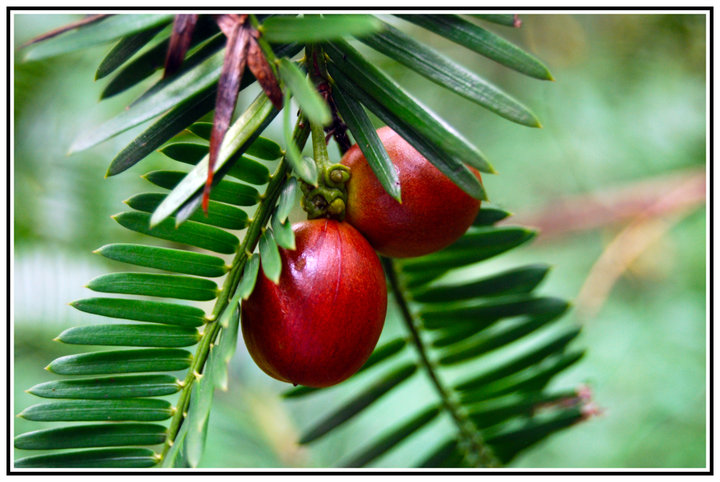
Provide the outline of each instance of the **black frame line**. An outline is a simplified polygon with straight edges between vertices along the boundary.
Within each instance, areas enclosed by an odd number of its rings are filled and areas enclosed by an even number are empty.
[[[170,475],[313,475],[328,476],[365,475],[408,475],[415,476],[438,475],[473,475],[477,476],[490,475],[590,476],[627,475],[714,475],[714,330],[712,322],[714,311],[714,300],[712,296],[714,285],[714,274],[712,270],[714,263],[714,221],[713,164],[714,140],[712,135],[714,123],[714,6],[662,7],[633,6],[613,7],[556,7],[489,6],[480,8],[464,7],[415,7],[393,6],[382,7],[340,6],[329,7],[309,6],[265,7],[243,6],[242,11],[357,11],[362,10],[388,12],[392,11],[443,12],[480,10],[484,11],[515,10],[525,13],[538,13],[556,11],[570,12],[605,11],[653,11],[657,12],[690,11],[707,12],[709,21],[708,44],[708,94],[709,124],[707,128],[709,139],[706,162],[709,166],[709,233],[705,240],[710,242],[709,251],[709,284],[706,288],[709,297],[709,351],[708,355],[709,400],[708,419],[709,438],[708,451],[709,463],[708,470],[664,470],[654,471],[642,469],[634,470],[524,470],[514,469],[492,470],[477,469],[473,470],[384,470],[380,469],[336,470],[290,469],[282,470],[186,470],[182,469],[166,470],[160,469],[129,471],[69,470],[14,470],[12,466],[12,435],[9,430],[13,416],[10,411],[12,389],[10,385],[12,361],[10,357],[11,339],[10,302],[12,294],[11,264],[11,220],[14,206],[11,194],[11,162],[13,158],[10,146],[11,127],[11,46],[10,25],[13,12],[52,11],[202,11],[228,11],[228,6],[209,7],[205,6],[184,7],[150,6],[131,7],[37,6],[6,6],[6,159],[6,260],[8,268],[6,275],[7,290],[6,361],[7,432],[6,475],[108,475],[112,476],[147,475],[165,476]]]

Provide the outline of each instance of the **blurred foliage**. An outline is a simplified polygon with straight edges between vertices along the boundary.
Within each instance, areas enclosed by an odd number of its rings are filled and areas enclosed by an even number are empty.
[[[403,22],[409,33],[425,36],[441,51],[472,70],[480,64],[490,79],[532,106],[545,128],[532,130],[504,121],[450,93],[438,95],[433,84],[377,55],[377,62],[425,103],[455,125],[489,157],[500,174],[483,178],[492,203],[517,214],[552,204],[559,197],[595,191],[687,167],[705,165],[705,16],[699,15],[524,15],[522,29],[503,29],[502,33],[545,61],[557,80],[543,83],[519,77],[432,34]],[[514,462],[516,467],[701,467],[705,465],[706,267],[706,212],[702,208],[685,217],[641,255],[619,281],[599,313],[584,322],[580,343],[589,349],[583,362],[557,379],[558,387],[588,383],[603,414],[543,443]],[[16,54],[14,69],[15,103],[15,263],[22,263],[30,252],[65,259],[62,269],[47,262],[15,279],[14,284],[31,287],[15,292],[15,307],[70,302],[51,295],[58,285],[72,284],[80,297],[86,294],[81,287],[87,280],[72,272],[102,271],[104,261],[89,252],[107,242],[128,242],[133,234],[119,228],[109,217],[122,209],[121,202],[148,185],[136,170],[103,180],[108,162],[135,130],[83,153],[65,156],[71,141],[135,97],[133,90],[100,105],[96,104],[104,81],[92,82],[98,61],[110,45],[47,61],[22,63]],[[385,426],[409,401],[390,396],[378,402],[382,417],[361,417],[310,449],[296,446],[297,434],[322,416],[312,399],[289,403],[277,398],[284,385],[261,374],[242,347],[231,365],[230,391],[218,394],[210,422],[207,449],[201,467],[329,466],[357,440]],[[574,299],[593,264],[621,226],[609,226],[599,230],[538,242],[478,268],[489,272],[539,260],[551,263],[555,269],[542,291]],[[82,314],[68,310],[68,316],[56,321],[30,315],[15,319],[15,413],[38,400],[22,390],[49,378],[41,367],[70,348],[49,340]],[[64,15],[15,15],[15,45],[75,17]],[[405,467],[422,456],[423,437],[433,437],[433,430],[378,461],[378,466]],[[389,319],[383,340],[397,333],[397,320]],[[421,380],[414,382],[418,400],[430,389]],[[15,434],[30,429],[25,421],[15,419]],[[142,168],[162,165],[158,157]]]

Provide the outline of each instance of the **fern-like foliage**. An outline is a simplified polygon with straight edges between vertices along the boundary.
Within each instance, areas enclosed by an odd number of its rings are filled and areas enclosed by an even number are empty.
[[[117,42],[98,67],[97,78],[110,77],[101,97],[107,98],[138,85],[164,67],[168,46],[183,43],[180,68],[151,85],[124,111],[76,141],[71,150],[88,148],[151,119],[158,119],[111,160],[108,175],[121,173],[158,149],[169,158],[170,168],[145,174],[145,178],[168,193],[140,193],[125,201],[131,209],[113,218],[125,228],[173,243],[172,248],[158,244],[110,244],[97,250],[104,257],[143,268],[137,272],[112,273],[92,280],[87,287],[103,295],[72,303],[78,310],[123,321],[70,328],[57,337],[63,343],[113,348],[58,358],[47,368],[67,378],[31,387],[30,393],[50,400],[25,409],[19,416],[34,420],[74,423],[18,435],[16,448],[47,451],[15,460],[15,467],[195,467],[201,459],[214,389],[227,386],[227,365],[237,345],[240,301],[250,295],[260,268],[273,281],[279,278],[281,266],[278,247],[295,248],[288,215],[300,198],[299,179],[312,183],[317,175],[315,162],[301,155],[312,125],[323,125],[345,151],[351,133],[389,194],[399,199],[402,187],[371,122],[369,111],[399,133],[468,194],[485,200],[485,191],[468,166],[490,173],[494,171],[484,154],[367,59],[348,35],[456,94],[520,125],[539,126],[537,118],[527,107],[490,83],[378,17],[366,15],[251,15],[243,28],[251,28],[269,71],[283,91],[284,147],[260,135],[279,112],[279,105],[261,93],[228,127],[215,162],[209,162],[209,145],[216,125],[200,121],[227,92],[217,86],[232,46],[224,50],[227,26],[209,16],[200,16],[191,39],[177,40],[172,15],[112,15],[83,22],[57,35],[48,35],[28,49],[25,57],[35,60],[110,41]],[[443,280],[443,274],[506,252],[530,240],[534,233],[521,227],[494,226],[507,212],[483,207],[473,227],[453,245],[432,255],[400,261],[382,260],[407,335],[379,345],[361,371],[368,384],[347,403],[324,416],[302,436],[301,443],[311,443],[347,421],[413,377],[427,376],[436,395],[415,413],[406,413],[392,426],[338,464],[362,468],[444,416],[453,422],[454,432],[431,449],[418,464],[424,467],[491,467],[507,464],[523,449],[587,416],[587,395],[573,390],[546,389],[555,375],[579,360],[583,352],[568,347],[580,330],[557,328],[556,323],[569,305],[563,300],[532,294],[549,269],[542,265],[526,266],[456,285]],[[540,61],[465,16],[401,14],[403,18],[523,74],[540,79],[552,79]],[[452,366],[486,361],[490,353],[495,361],[464,379],[452,375]],[[214,173],[207,216],[198,211],[210,165]],[[515,16],[483,15],[482,20],[510,26],[520,25]],[[285,397],[320,396],[323,391],[300,387],[287,391]],[[247,71],[237,86],[241,91],[256,80]],[[302,116],[292,119],[291,97],[301,108]],[[193,134],[193,141],[172,139],[183,130]],[[191,303],[214,301],[209,313]],[[260,83],[271,96],[272,85],[263,77]]]

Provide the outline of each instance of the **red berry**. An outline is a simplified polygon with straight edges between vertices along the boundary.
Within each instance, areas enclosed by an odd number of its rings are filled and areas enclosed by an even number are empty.
[[[261,273],[251,297],[242,303],[241,323],[244,340],[253,359],[262,370],[278,380],[313,387],[324,387],[339,383],[358,371],[372,352],[382,331],[387,307],[387,292],[384,274],[378,257],[366,240],[349,224],[326,219],[317,219],[294,224],[296,250],[281,249],[282,271],[278,286]]]
[[[351,177],[347,184],[348,198],[345,220],[359,230],[380,254],[393,257],[411,257],[424,255],[446,247],[463,235],[478,214],[481,202],[467,194],[443,174],[398,134],[386,126],[376,131],[398,172],[401,189],[402,204],[397,202],[383,189],[357,144],[348,150],[340,162],[351,168]],[[471,168],[479,180],[481,174]]]

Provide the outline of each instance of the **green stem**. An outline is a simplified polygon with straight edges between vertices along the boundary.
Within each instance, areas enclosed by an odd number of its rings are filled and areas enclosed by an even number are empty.
[[[325,135],[323,126],[311,123],[312,137],[313,155],[318,168],[318,173],[328,169],[330,164],[329,157],[325,140]]]
[[[465,454],[466,458],[473,466],[492,467],[499,467],[500,463],[493,453],[489,446],[485,445],[478,431],[453,397],[450,389],[446,388],[436,373],[436,368],[430,360],[424,343],[419,334],[416,317],[412,314],[407,301],[403,295],[406,291],[399,272],[393,261],[388,258],[382,257],[381,259],[393,294],[400,309],[403,321],[411,335],[411,339],[420,358],[421,364],[438,394],[444,407],[451,417],[459,432],[461,442],[466,448]]]
[[[245,263],[257,244],[263,228],[267,225],[276,203],[289,174],[288,165],[284,157],[276,171],[272,176],[256,212],[238,249],[215,305],[209,322],[205,325],[205,329],[197,349],[191,366],[182,384],[182,390],[176,406],[176,410],[169,425],[166,440],[158,463],[161,463],[174,442],[181,425],[185,418],[194,382],[203,371],[211,347],[221,330],[221,325],[217,322],[225,309],[237,309],[229,303],[240,281]],[[293,139],[301,149],[305,144],[309,135],[309,129],[299,121],[294,132]]]
[[[329,80],[329,75],[327,71],[326,55],[324,49],[319,45],[311,44],[306,46],[306,63],[308,72],[312,81],[330,108],[332,116],[332,121],[330,125],[325,127],[325,131],[333,136],[338,145],[341,155],[343,155],[351,148],[351,142],[347,134],[347,127],[340,117],[332,93],[333,88]]]

